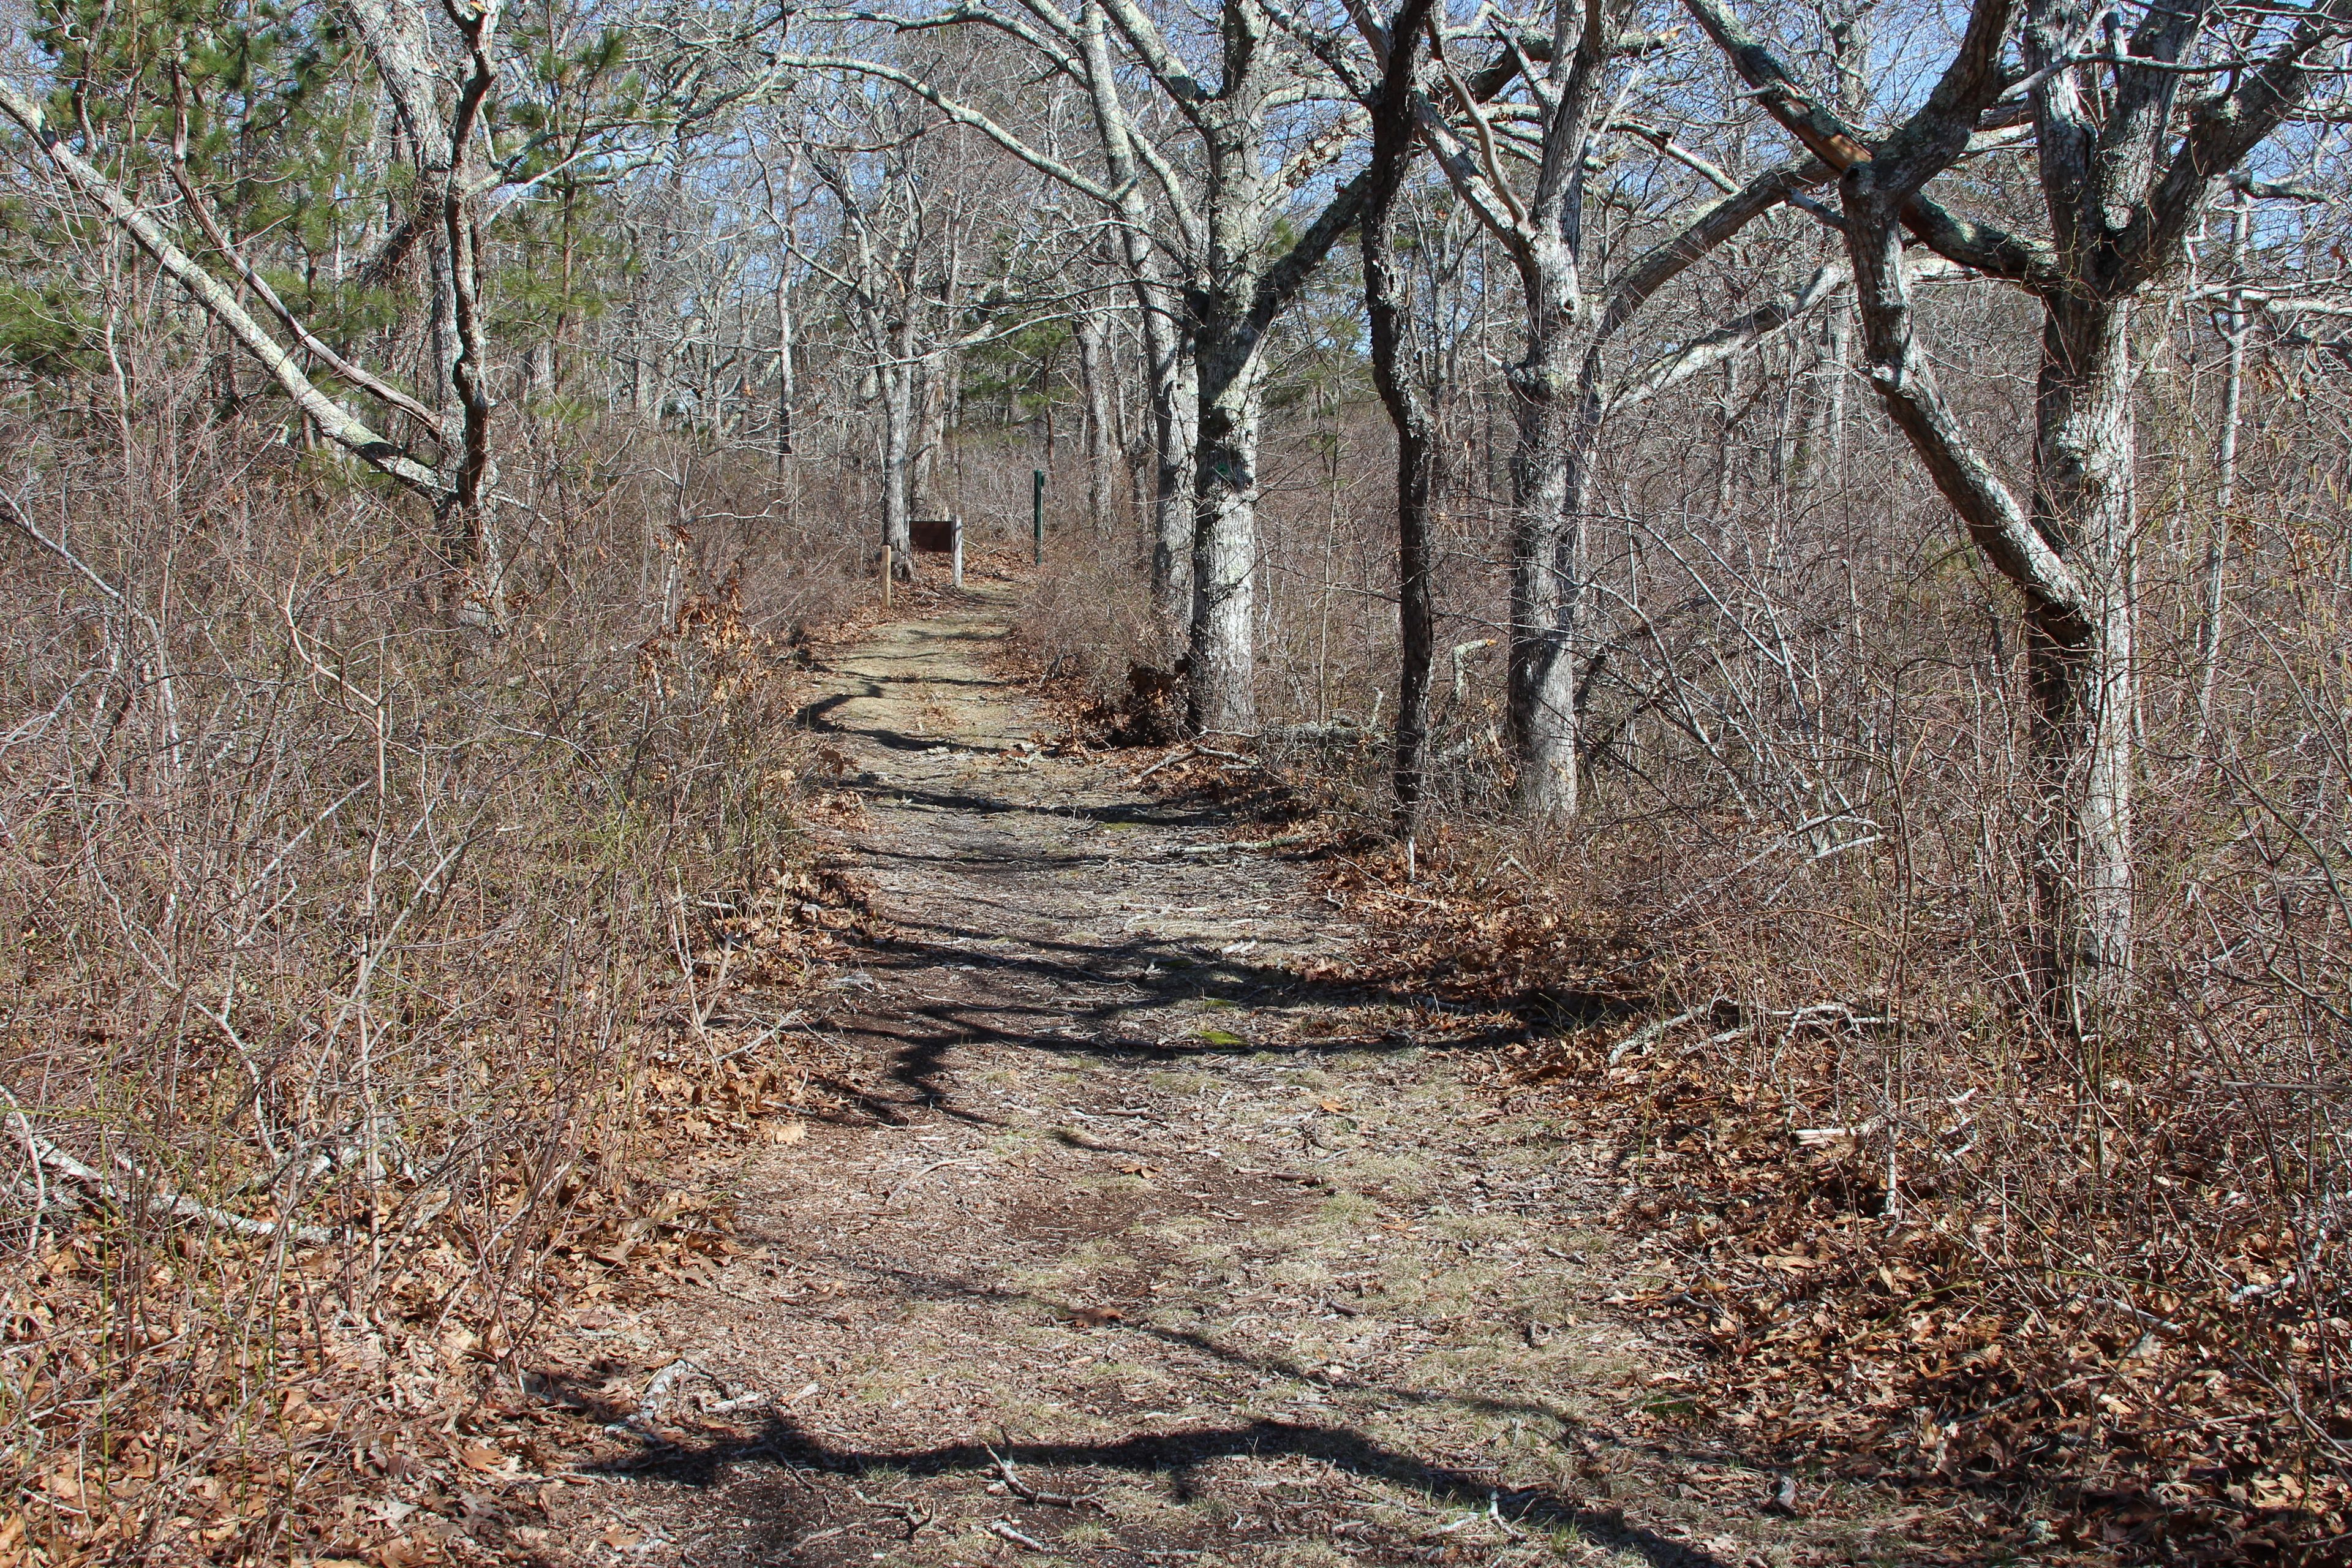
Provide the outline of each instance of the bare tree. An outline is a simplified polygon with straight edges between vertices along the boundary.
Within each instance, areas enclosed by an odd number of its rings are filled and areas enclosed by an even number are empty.
[[[1214,33],[1214,69],[1194,69],[1154,17],[1132,0],[1088,0],[1075,17],[1045,0],[1025,0],[1018,17],[973,7],[896,20],[898,28],[984,24],[1018,37],[1090,95],[1103,175],[1024,138],[1018,130],[902,67],[848,56],[788,55],[778,65],[861,71],[896,83],[1116,216],[1144,325],[1160,464],[1154,581],[1166,609],[1185,614],[1191,721],[1198,731],[1248,732],[1256,729],[1255,575],[1260,548],[1256,520],[1265,353],[1272,329],[1357,218],[1366,184],[1360,174],[1296,212],[1293,193],[1311,188],[1352,145],[1360,107],[1294,18],[1260,0],[1223,0],[1197,31]],[[1151,135],[1120,84],[1123,67],[1150,83],[1168,120]],[[1518,68],[1508,52],[1477,76],[1474,92],[1492,96]],[[1126,56],[1114,55],[1108,35],[1115,30]]]
[[[2214,190],[2297,111],[2331,50],[2352,32],[2352,0],[2301,7],[2144,6],[2126,28],[2126,8],[2042,0],[1976,0],[1964,36],[1923,103],[1886,134],[1873,136],[1812,93],[1718,0],[1685,1],[1781,125],[1839,174],[1870,374],[1885,407],[1977,544],[2022,595],[2038,807],[2036,879],[2043,994],[2077,1030],[2129,991],[2134,926],[2135,623],[2135,309],[2179,269],[2187,237]],[[1901,258],[1906,229],[1951,260],[2025,289],[2042,312],[2030,496],[2021,501],[1953,410],[1924,344]],[[1990,220],[1950,212],[1925,188],[2017,114],[2029,118],[2046,237],[2014,236]],[[2003,58],[2014,26],[2020,58]]]
[[[121,229],[259,364],[323,438],[431,503],[451,534],[450,558],[467,581],[454,603],[462,621],[496,626],[505,615],[508,550],[499,526],[492,425],[497,403],[485,306],[485,226],[547,176],[549,143],[533,135],[494,149],[488,130],[509,63],[499,3],[451,6],[437,16],[416,0],[350,0],[341,7],[389,108],[411,176],[413,206],[391,226],[362,271],[391,277],[414,250],[425,255],[429,384],[415,394],[334,344],[282,300],[188,175],[185,84],[173,73],[170,145],[156,152],[196,238],[99,165],[96,146],[75,147],[31,93],[0,80],[0,113],[21,129],[56,175]],[[614,151],[617,121],[573,128],[579,145],[555,160],[558,167]],[[366,420],[319,384],[323,375],[381,405],[383,418]],[[405,421],[438,452],[424,458],[391,433],[388,421]]]
[[[1522,807],[1538,816],[1572,816],[1577,805],[1576,654],[1584,610],[1583,533],[1593,455],[1610,413],[1728,359],[1790,322],[1843,282],[1842,269],[1823,269],[1795,291],[1682,345],[1611,384],[1605,361],[1612,344],[1655,294],[1749,223],[1828,175],[1822,164],[1801,157],[1740,184],[1661,129],[1622,115],[1634,59],[1664,46],[1658,38],[1630,31],[1631,0],[1560,0],[1553,13],[1549,68],[1525,76],[1538,131],[1531,180],[1517,181],[1506,168],[1509,149],[1474,93],[1443,57],[1443,31],[1433,36],[1438,79],[1416,97],[1424,134],[1455,189],[1506,248],[1519,274],[1526,309],[1525,352],[1509,374],[1517,421],[1511,470],[1513,526],[1508,712]],[[1601,137],[1639,135],[1723,192],[1719,200],[1654,244],[1603,290],[1589,278],[1587,190]]]
[[[1359,21],[1380,73],[1367,106],[1372,121],[1372,140],[1360,231],[1373,378],[1395,431],[1400,656],[1393,752],[1394,825],[1410,841],[1418,826],[1426,786],[1423,775],[1430,714],[1430,682],[1434,647],[1435,494],[1440,463],[1434,419],[1407,368],[1409,320],[1395,240],[1396,207],[1421,132],[1416,105],[1423,34],[1432,14],[1433,0],[1404,0],[1383,27],[1365,14]]]

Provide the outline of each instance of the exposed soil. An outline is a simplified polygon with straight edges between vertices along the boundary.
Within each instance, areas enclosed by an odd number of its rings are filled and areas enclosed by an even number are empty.
[[[1309,982],[1310,963],[1366,941],[1307,866],[1216,848],[1241,831],[1202,802],[1157,798],[1118,758],[1042,754],[1045,716],[992,661],[1011,606],[992,589],[923,620],[888,625],[835,668],[833,694],[811,710],[870,824],[835,845],[836,859],[868,884],[879,931],[832,981],[841,998],[820,1043],[857,1110],[729,1161],[706,1199],[734,1209],[738,1252],[636,1302],[591,1310],[607,1447],[542,1491],[551,1529],[518,1531],[544,1562],[658,1563],[1538,1562],[1726,1564],[1920,1560],[1876,1502],[1645,1437],[1692,1353],[1607,1303],[1647,1284],[1637,1252],[1600,1223],[1615,1192],[1591,1146],[1539,1117],[1508,1116],[1467,1086],[1463,1031],[1421,996]]]

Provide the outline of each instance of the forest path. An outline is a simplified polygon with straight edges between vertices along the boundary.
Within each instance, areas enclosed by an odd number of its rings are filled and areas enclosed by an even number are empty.
[[[1292,963],[1363,940],[1304,866],[1202,848],[1231,835],[1213,807],[1151,798],[1121,760],[1035,754],[1045,718],[989,660],[1013,608],[999,589],[961,595],[946,613],[887,626],[833,669],[832,693],[811,710],[866,795],[871,827],[837,844],[838,858],[869,882],[887,931],[838,974],[829,1037],[863,1110],[744,1157],[723,1182],[745,1248],[713,1277],[611,1315],[603,1332],[638,1402],[614,1455],[557,1493],[552,1560],[702,1564],[1546,1563],[1722,1563],[1854,1561],[1798,1523],[1759,1510],[1774,1478],[1718,1457],[1673,1452],[1621,1437],[1622,1413],[1688,1357],[1601,1304],[1638,1266],[1599,1219],[1609,1196],[1588,1152],[1465,1088],[1464,1058],[1415,1043],[1412,1000],[1311,984]]]

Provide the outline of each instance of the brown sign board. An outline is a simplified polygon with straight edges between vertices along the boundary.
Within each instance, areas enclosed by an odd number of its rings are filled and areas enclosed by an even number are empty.
[[[953,519],[911,520],[908,525],[912,550],[919,552],[952,553],[955,548],[956,525]]]

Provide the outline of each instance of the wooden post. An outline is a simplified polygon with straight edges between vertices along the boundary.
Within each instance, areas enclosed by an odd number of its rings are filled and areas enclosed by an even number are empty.
[[[964,575],[964,545],[963,524],[961,515],[957,514],[951,518],[952,532],[952,585],[958,589],[962,589]]]
[[[1042,564],[1043,530],[1043,501],[1045,485],[1045,471],[1041,468],[1033,470],[1033,564]]]
[[[883,546],[881,558],[882,605],[887,610],[891,606],[893,563],[891,546],[886,542]]]

